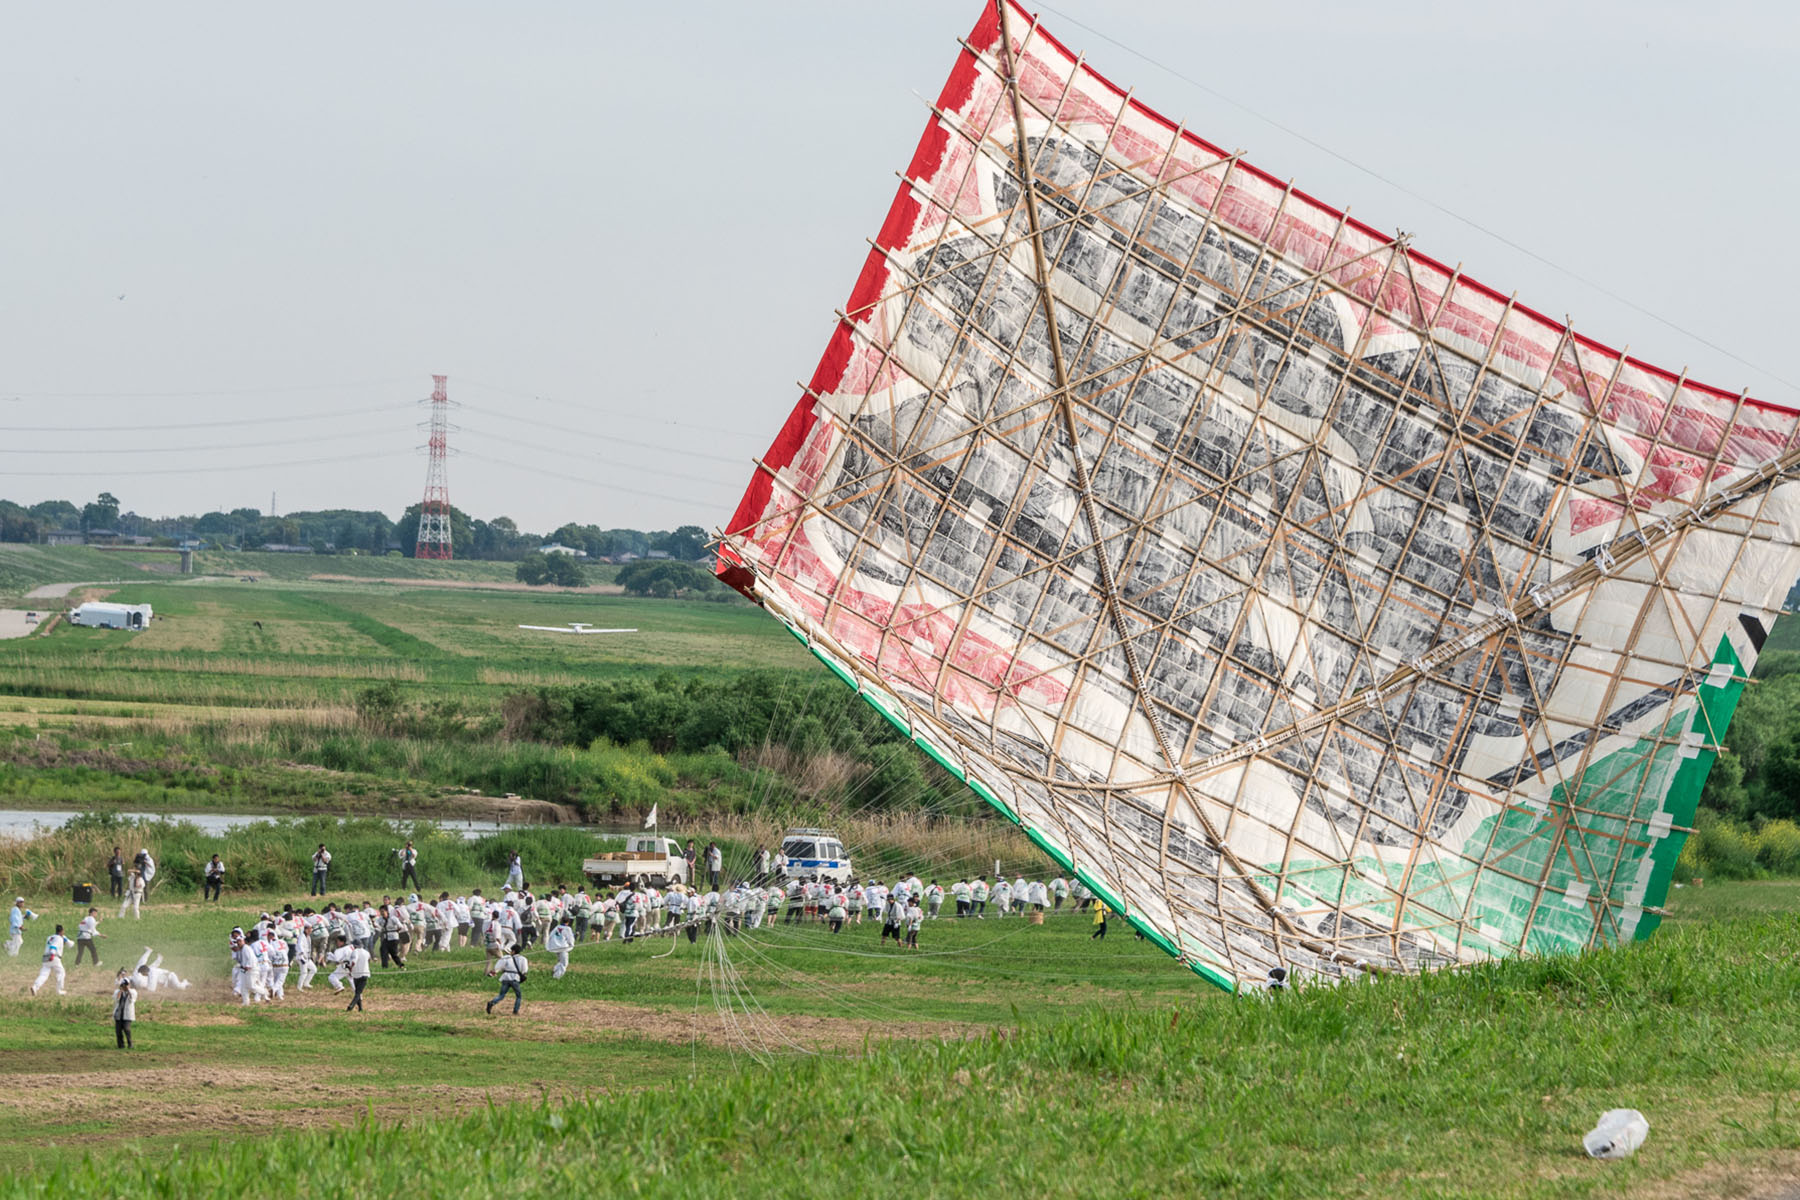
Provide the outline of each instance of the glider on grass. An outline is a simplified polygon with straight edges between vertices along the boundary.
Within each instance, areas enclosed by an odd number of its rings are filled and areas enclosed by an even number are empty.
[[[571,634],[625,634],[638,632],[637,628],[599,628],[583,622],[572,622],[565,626],[518,625],[518,629],[527,630]]]
[[[1171,955],[1228,989],[1264,981],[1273,968],[1328,979],[1626,942],[1652,932],[1700,791],[1750,668],[1800,564],[1797,413],[1628,358],[1311,197],[1155,112],[1093,71],[1018,7],[990,0],[965,44],[813,378],[765,457],[720,542],[718,575],[780,619],[835,673]]]

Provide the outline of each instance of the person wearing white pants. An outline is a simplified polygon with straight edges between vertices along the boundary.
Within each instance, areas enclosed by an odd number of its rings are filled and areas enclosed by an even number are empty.
[[[349,976],[354,962],[354,948],[342,934],[335,939],[335,946],[328,956],[328,960],[334,964],[334,968],[328,976],[328,981],[334,992],[343,992],[344,982]]]
[[[234,953],[234,962],[237,969],[234,973],[242,1005],[248,1006],[255,1001],[267,998],[261,983],[262,965],[253,942],[246,940],[240,944]]]
[[[69,940],[63,935],[63,926],[59,924],[55,926],[55,932],[46,939],[42,967],[30,989],[30,994],[34,997],[47,980],[54,977],[58,995],[66,994],[66,973],[62,959]]]
[[[122,918],[129,910],[136,919],[141,919],[140,907],[146,892],[147,882],[142,870],[134,870],[127,882],[124,898],[118,915]]]
[[[144,952],[134,970],[134,974],[139,981],[143,989],[152,993],[164,987],[173,987],[178,990],[184,990],[190,986],[190,982],[183,980],[173,971],[160,967],[164,957],[157,953],[152,961],[152,948],[145,947]]]
[[[569,919],[565,918],[562,922],[551,928],[543,945],[547,951],[556,955],[555,965],[552,972],[552,979],[561,979],[567,970],[570,950],[574,947],[574,935],[572,925]]]
[[[25,907],[24,897],[18,897],[13,906],[8,912],[9,928],[6,950],[7,956],[16,957],[23,944],[23,927],[25,922],[36,918],[37,914]]]
[[[311,940],[304,928],[295,944],[294,962],[298,969],[297,989],[301,991],[309,990],[312,980],[318,969],[311,950]]]
[[[277,937],[271,936],[265,944],[265,954],[268,974],[267,986],[274,999],[281,1000],[285,998],[285,985],[290,969],[290,961],[286,944]]]

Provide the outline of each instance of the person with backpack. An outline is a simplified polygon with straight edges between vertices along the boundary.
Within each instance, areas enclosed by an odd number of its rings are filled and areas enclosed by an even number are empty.
[[[522,983],[529,971],[529,964],[523,952],[513,951],[501,957],[487,973],[491,977],[498,973],[501,980],[499,993],[486,1003],[486,1012],[491,1015],[495,1005],[503,999],[509,990],[514,994],[513,1014],[518,1015],[522,1002]]]

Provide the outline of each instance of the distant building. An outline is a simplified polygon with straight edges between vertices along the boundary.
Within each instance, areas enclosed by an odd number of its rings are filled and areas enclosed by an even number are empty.
[[[273,543],[267,543],[256,549],[267,552],[297,554],[315,554],[314,548],[309,545],[293,545]]]
[[[668,560],[672,559],[672,555],[668,551],[654,550],[650,550],[646,557],[652,560]]]
[[[550,543],[538,547],[538,553],[545,555],[566,555],[578,558],[587,558],[588,554],[585,550],[566,546],[558,543]]]
[[[45,545],[52,546],[72,546],[85,544],[87,538],[80,530],[57,530],[46,532],[43,536]]]

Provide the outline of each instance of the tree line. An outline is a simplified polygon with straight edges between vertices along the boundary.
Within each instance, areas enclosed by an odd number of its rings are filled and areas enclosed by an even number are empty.
[[[396,520],[379,511],[333,509],[272,515],[251,507],[151,518],[126,509],[111,492],[105,492],[81,507],[68,500],[50,500],[27,506],[0,498],[0,542],[37,543],[53,532],[79,531],[85,534],[101,530],[168,541],[193,536],[220,548],[254,550],[273,545],[305,546],[317,553],[383,555],[395,550],[409,558],[415,551],[421,504],[412,505]],[[571,521],[544,534],[521,529],[510,516],[478,519],[453,506],[451,512],[452,541],[457,558],[494,561],[520,561],[547,544],[559,544],[600,559],[627,555],[643,558],[654,552],[683,563],[706,557],[706,533],[697,525],[684,525],[672,530],[607,529]]]

